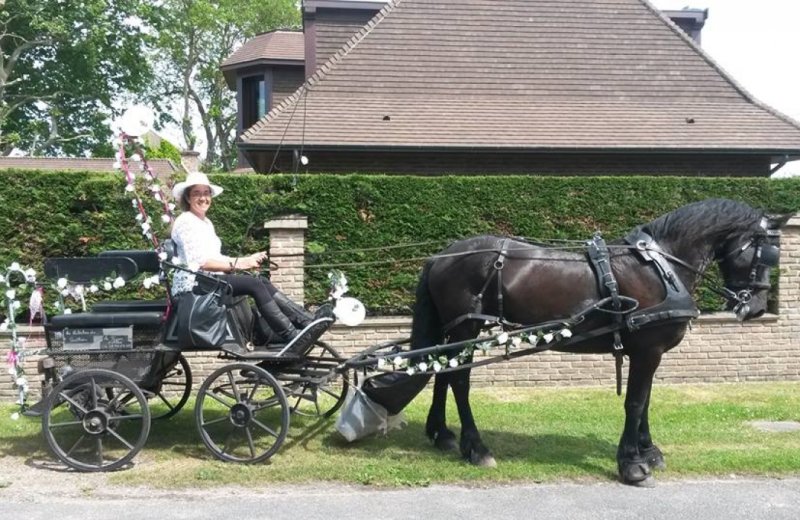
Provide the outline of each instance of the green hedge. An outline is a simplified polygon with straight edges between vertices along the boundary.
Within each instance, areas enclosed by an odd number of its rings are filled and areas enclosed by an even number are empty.
[[[229,255],[268,248],[268,237],[259,231],[264,221],[289,212],[303,213],[309,217],[308,243],[309,247],[306,300],[315,303],[326,297],[328,268],[314,268],[332,263],[387,262],[373,265],[341,267],[350,280],[351,294],[363,300],[372,313],[407,313],[413,301],[413,292],[422,261],[407,261],[437,252],[451,240],[481,233],[500,233],[534,238],[585,239],[598,230],[608,239],[616,238],[636,226],[687,203],[711,197],[730,197],[773,212],[794,212],[800,208],[800,179],[633,177],[538,177],[510,176],[460,177],[354,176],[323,175],[295,176],[217,175],[211,178],[226,188],[224,194],[216,200],[210,214]],[[19,261],[40,271],[43,257],[92,255],[109,248],[147,248],[134,223],[134,215],[121,175],[67,172],[8,171],[0,173],[0,232],[4,246],[0,254],[0,262]],[[422,246],[379,251],[353,252],[349,250],[421,242],[435,242]],[[719,301],[704,298],[702,306],[708,311],[719,307]],[[150,212],[157,221],[159,212]]]

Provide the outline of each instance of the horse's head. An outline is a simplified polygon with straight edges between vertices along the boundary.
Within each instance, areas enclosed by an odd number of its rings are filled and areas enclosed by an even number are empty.
[[[732,310],[740,321],[759,317],[767,311],[768,291],[770,287],[770,270],[778,265],[780,253],[778,245],[778,230],[789,217],[775,219],[765,217],[760,224],[748,237],[747,234],[727,240],[717,252],[717,256],[728,298],[727,310]]]

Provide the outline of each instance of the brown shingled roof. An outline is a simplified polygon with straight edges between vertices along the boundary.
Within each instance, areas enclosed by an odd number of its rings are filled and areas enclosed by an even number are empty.
[[[357,35],[301,88],[242,136],[242,149],[302,145],[307,149],[378,147],[385,149],[409,148],[588,149],[769,151],[774,154],[800,154],[800,124],[755,100],[719,67],[679,29],[645,0],[393,0]]]
[[[222,63],[221,69],[233,68],[262,60],[285,61],[304,61],[304,36],[302,32],[292,31],[273,31],[258,35],[246,42]]]
[[[23,169],[57,171],[83,171],[114,172],[113,164],[114,158],[61,158],[39,157],[0,157],[0,170],[9,169]],[[156,176],[161,178],[166,177],[180,170],[168,159],[149,159],[147,162]]]

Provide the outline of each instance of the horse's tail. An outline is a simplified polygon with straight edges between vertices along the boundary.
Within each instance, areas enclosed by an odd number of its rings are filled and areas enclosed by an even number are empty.
[[[431,378],[431,373],[410,375],[404,372],[393,372],[372,377],[367,379],[361,387],[369,398],[385,407],[390,414],[397,414],[415,398]],[[443,339],[439,314],[433,303],[428,287],[429,272],[433,261],[428,261],[424,267],[417,288],[411,335],[411,350],[440,344]]]
[[[445,338],[440,317],[432,298],[429,288],[429,274],[434,260],[429,260],[424,267],[416,291],[416,300],[413,317],[411,335],[411,346],[412,350],[441,344]]]

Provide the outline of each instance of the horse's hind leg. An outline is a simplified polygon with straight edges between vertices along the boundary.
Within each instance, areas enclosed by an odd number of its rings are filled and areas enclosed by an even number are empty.
[[[622,434],[617,453],[618,470],[622,481],[627,484],[642,486],[649,486],[654,484],[648,462],[642,456],[639,450],[640,436],[640,429],[648,404],[654,374],[660,362],[661,352],[650,351],[643,354],[630,356],[630,368],[625,403],[626,416],[624,429]]]
[[[426,428],[426,434],[434,443],[437,448],[443,451],[448,451],[457,449],[456,435],[446,427],[446,407],[447,393],[451,374],[445,373],[435,375],[432,403],[427,417]]]
[[[462,427],[461,432],[460,447],[462,456],[473,464],[486,467],[496,467],[496,462],[491,452],[483,443],[474,420],[469,401],[470,381],[471,369],[464,369],[452,373],[450,380],[457,406]]]

